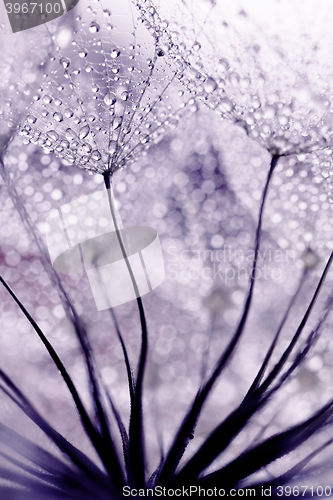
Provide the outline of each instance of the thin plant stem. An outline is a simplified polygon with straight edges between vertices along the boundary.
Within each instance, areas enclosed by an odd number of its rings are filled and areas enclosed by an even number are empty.
[[[165,462],[158,480],[158,484],[168,483],[172,477],[185,450],[196,425],[198,419],[203,406],[216,381],[230,359],[242,335],[250,309],[255,281],[255,273],[258,261],[259,249],[261,237],[262,223],[264,208],[270,184],[279,156],[272,155],[271,161],[261,199],[258,221],[255,238],[255,246],[254,257],[250,279],[248,293],[240,320],[236,330],[232,338],[227,347],[220,357],[216,364],[212,374],[204,386],[200,388],[195,398],[189,411],[185,417],[166,458]],[[191,468],[191,460],[188,467]]]
[[[296,300],[299,295],[308,273],[308,268],[304,267],[301,278],[299,282],[298,286],[290,301],[281,321],[278,327],[277,331],[271,344],[267,352],[264,360],[247,394],[249,396],[257,389],[264,375],[266,369],[276,346],[282,330],[294,305]]]
[[[139,487],[145,486],[145,451],[143,429],[142,396],[143,398],[143,384],[148,348],[148,338],[147,325],[142,300],[139,294],[138,286],[127,254],[125,245],[117,222],[115,209],[111,193],[111,175],[109,171],[104,174],[104,180],[108,195],[109,206],[117,237],[125,263],[131,279],[135,293],[140,316],[141,330],[142,335],[141,348],[138,364],[138,368],[135,386],[134,401],[131,408],[129,431],[131,466],[131,473],[130,482]]]

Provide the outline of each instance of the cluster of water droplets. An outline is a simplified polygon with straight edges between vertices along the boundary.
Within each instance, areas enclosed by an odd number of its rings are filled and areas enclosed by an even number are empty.
[[[109,2],[107,9],[102,1],[92,3],[81,0],[79,6],[70,40],[65,46],[57,46],[57,32],[53,35],[55,46],[54,55],[46,65],[46,72],[20,131],[25,141],[41,145],[45,151],[54,153],[65,160],[94,172],[116,171],[135,159],[160,140],[168,129],[177,125],[182,114],[188,110],[193,110],[193,99],[175,77],[176,69],[170,61],[163,57],[164,53],[139,18],[139,14],[129,2]]]
[[[318,42],[305,33],[302,19],[297,27],[298,18],[288,19],[288,6],[280,6],[278,2],[271,0],[267,9],[275,26],[271,27],[267,20],[267,34],[255,17],[241,8],[242,2],[235,2],[234,6],[223,7],[222,2],[191,2],[174,0],[167,6],[157,0],[139,0],[146,22],[169,47],[168,56],[178,65],[182,83],[195,97],[199,98],[224,119],[228,119],[241,126],[248,135],[274,154],[283,155],[308,152],[325,147],[333,142],[333,110],[330,98],[332,91],[327,66],[332,42],[323,35]],[[277,26],[277,34],[273,33]]]

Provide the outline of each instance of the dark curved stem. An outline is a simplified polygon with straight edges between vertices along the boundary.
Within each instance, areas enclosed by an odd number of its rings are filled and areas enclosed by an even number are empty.
[[[186,448],[189,441],[189,437],[193,432],[203,406],[215,383],[222,371],[230,360],[233,353],[242,335],[249,312],[252,299],[255,280],[255,275],[258,259],[261,236],[263,213],[271,179],[279,158],[279,156],[272,156],[270,167],[267,176],[261,199],[258,221],[255,238],[255,246],[254,257],[248,292],[242,314],[236,330],[232,338],[227,347],[218,360],[210,377],[203,387],[199,389],[190,409],[184,420],[168,454],[159,478],[158,484],[168,483],[171,479]],[[185,473],[192,465],[191,460],[185,467]]]
[[[259,386],[261,382],[265,372],[268,364],[271,358],[278,341],[281,332],[288,318],[290,312],[293,307],[303,285],[305,280],[308,273],[308,269],[306,266],[304,269],[296,291],[293,295],[291,299],[280,323],[274,338],[267,352],[264,360],[246,396],[247,397],[251,395]]]
[[[148,348],[148,335],[145,314],[137,283],[132,269],[130,263],[116,217],[115,209],[111,193],[111,172],[106,172],[103,177],[108,194],[109,204],[112,218],[123,257],[132,282],[136,297],[140,318],[142,337],[137,376],[135,386],[134,400],[131,409],[129,431],[130,448],[131,472],[130,482],[139,487],[144,487],[145,483],[145,456],[143,426],[142,401],[143,391],[143,382],[145,370]]]

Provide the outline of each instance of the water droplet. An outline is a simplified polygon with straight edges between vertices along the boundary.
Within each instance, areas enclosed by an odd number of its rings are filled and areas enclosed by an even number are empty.
[[[115,104],[116,100],[116,97],[114,93],[110,92],[108,92],[104,97],[104,102],[107,106],[111,106],[111,105]]]
[[[60,59],[60,63],[65,69],[69,67],[70,65],[70,60],[67,58],[63,57]]]
[[[89,145],[91,144],[85,143],[82,146],[82,148],[85,152],[90,153],[92,149],[93,148]]]
[[[115,49],[112,49],[111,53],[111,57],[114,58],[115,58],[119,57],[120,53],[120,50],[117,48],[113,48]]]
[[[230,72],[229,79],[230,83],[234,86],[237,86],[239,83],[240,79],[240,75],[236,72],[232,72],[231,74]]]
[[[94,115],[90,115],[88,118],[88,119],[90,122],[94,122],[96,119]]]
[[[95,93],[97,93],[99,89],[99,88],[95,83],[92,87],[92,91]]]
[[[86,66],[85,69],[86,72],[89,73],[93,71],[93,68],[90,66]]]
[[[270,105],[267,105],[264,109],[264,117],[270,120],[270,119],[274,118],[276,114],[276,110],[274,106]]]
[[[79,53],[79,56],[82,58],[86,57],[88,53],[87,52],[85,49],[81,49]]]
[[[94,150],[92,153],[92,158],[97,161],[99,161],[102,157],[101,153],[97,150]]]
[[[66,131],[65,136],[68,141],[73,141],[71,140],[75,139],[76,135],[74,131],[70,128],[69,127]]]
[[[204,90],[209,93],[210,93],[216,90],[217,86],[217,84],[215,80],[213,78],[209,77],[209,79],[208,77],[204,83]]]
[[[49,113],[48,111],[44,110],[43,110],[41,114],[43,117],[47,117]]]
[[[95,33],[99,31],[100,29],[100,27],[98,23],[94,21],[90,24],[89,30],[91,33]]]
[[[47,137],[53,141],[57,141],[59,138],[58,134],[55,130],[51,130],[47,132]]]
[[[162,57],[166,54],[164,52],[161,48],[157,50],[157,55],[158,57]]]
[[[67,108],[64,113],[65,117],[67,118],[71,118],[73,115],[73,111],[71,109]]]
[[[128,99],[129,93],[128,91],[124,91],[123,93],[122,91],[121,98],[124,102],[125,101]]]
[[[148,143],[150,139],[150,137],[148,134],[142,138],[141,143],[144,144]]]
[[[301,257],[307,269],[311,269],[315,267],[319,261],[319,258],[315,252],[310,248],[309,248],[303,253],[302,257]]]
[[[37,118],[31,115],[28,115],[27,120],[29,123],[34,124],[37,120]]]
[[[222,58],[218,61],[218,65],[221,70],[222,68],[222,71],[227,71],[229,67],[229,63],[227,59],[226,58]]]
[[[224,112],[231,112],[233,108],[233,105],[231,101],[227,98],[221,98],[219,105],[219,108]]]
[[[114,154],[117,150],[117,141],[113,140],[112,140],[109,142],[109,146],[108,151],[110,154]]]
[[[52,97],[48,95],[45,95],[43,99],[44,103],[46,104],[50,104],[52,101]]]
[[[122,117],[115,117],[112,123],[112,130],[116,130],[117,129],[121,126],[122,121]]]
[[[88,125],[86,125],[82,127],[79,132],[79,139],[82,140],[85,138],[86,138],[90,131],[90,129]]]
[[[195,112],[198,110],[198,106],[195,100],[196,99],[190,99],[188,103],[189,107],[189,110],[194,113]]]
[[[104,12],[103,13],[105,17],[110,17],[111,15],[111,14],[110,10],[106,9],[102,11]]]
[[[68,148],[69,146],[69,142],[66,140],[62,140],[61,142],[61,146],[65,148]]]
[[[62,102],[61,99],[57,98],[54,100],[54,105],[59,106],[63,103]]]
[[[53,115],[54,120],[58,122],[59,122],[63,121],[63,117],[61,113],[57,112],[56,111]]]
[[[193,45],[193,49],[196,51],[200,50],[201,49],[201,45],[200,43],[196,41]]]

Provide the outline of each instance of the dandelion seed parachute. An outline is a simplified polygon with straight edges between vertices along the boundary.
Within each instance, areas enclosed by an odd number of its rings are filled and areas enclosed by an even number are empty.
[[[26,141],[40,145],[48,152],[53,152],[68,162],[93,172],[112,173],[135,159],[160,140],[168,129],[176,126],[180,118],[188,109],[189,96],[182,91],[181,86],[175,77],[178,71],[177,66],[161,56],[161,49],[148,31],[140,16],[140,12],[129,2],[100,2],[91,5],[87,0],[81,0],[75,11],[71,27],[51,25],[54,48],[53,55],[45,64],[44,77],[27,114],[26,123],[19,129]],[[49,39],[52,35],[46,31],[43,36]],[[68,39],[63,44],[64,31]]]
[[[169,57],[182,62],[181,80],[185,87],[223,118],[231,121],[244,129],[248,136],[255,140],[273,155],[286,155],[309,152],[329,146],[333,143],[332,70],[332,57],[333,39],[331,35],[332,12],[326,0],[296,3],[257,0],[249,4],[240,0],[232,4],[221,2],[182,2],[175,0],[167,9],[175,13],[167,27],[163,22],[166,6],[164,2],[156,0],[140,1],[146,19],[160,38],[172,46]]]

